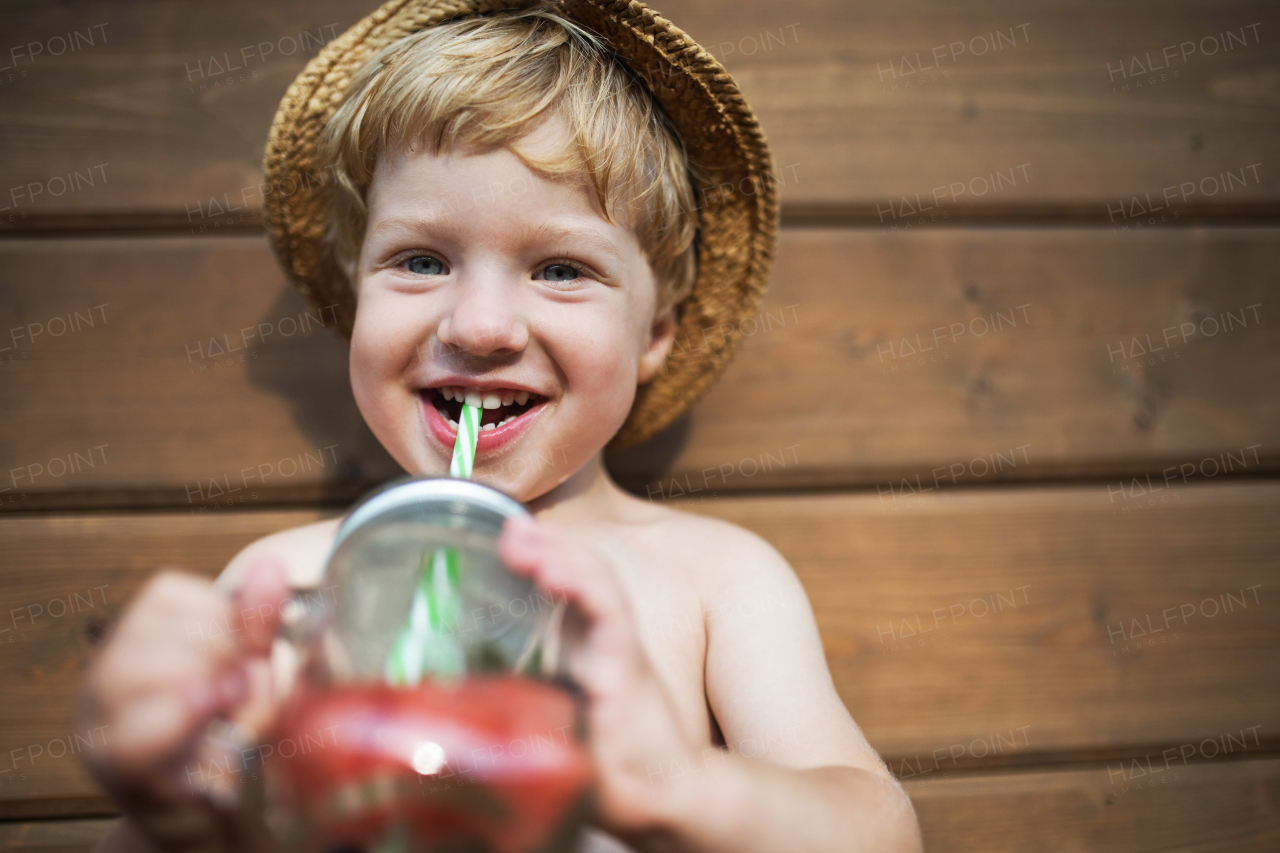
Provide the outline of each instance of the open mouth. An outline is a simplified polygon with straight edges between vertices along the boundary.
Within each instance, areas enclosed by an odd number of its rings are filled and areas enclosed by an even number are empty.
[[[482,390],[475,387],[453,386],[443,386],[438,388],[423,389],[423,394],[450,427],[456,432],[463,405],[468,403],[481,409],[480,428],[482,432],[494,430],[512,422],[546,400],[543,396],[522,390],[498,388]]]

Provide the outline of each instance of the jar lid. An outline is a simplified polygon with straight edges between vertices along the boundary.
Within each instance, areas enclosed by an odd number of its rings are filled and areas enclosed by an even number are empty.
[[[496,522],[513,517],[529,517],[528,511],[516,500],[494,488],[471,481],[455,478],[411,476],[394,481],[367,496],[355,506],[337,530],[332,546],[333,552],[356,529],[409,506],[421,509],[432,509],[443,514],[463,515],[474,513],[477,509],[492,514]]]

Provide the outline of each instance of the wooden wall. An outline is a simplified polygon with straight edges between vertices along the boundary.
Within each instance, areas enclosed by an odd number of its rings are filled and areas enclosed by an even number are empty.
[[[691,415],[648,446],[610,459],[615,475],[636,493],[737,522],[767,537],[792,561],[814,603],[835,680],[852,713],[914,797],[930,851],[1276,850],[1280,843],[1280,451],[1280,346],[1276,310],[1280,240],[1280,19],[1273,4],[1254,2],[743,2],[692,0],[663,10],[727,64],[756,110],[776,153],[785,226],[769,296],[737,361]],[[398,470],[361,423],[347,385],[344,350],[285,284],[261,235],[259,161],[274,106],[309,54],[372,8],[372,2],[85,0],[72,4],[0,3],[8,43],[0,57],[0,615],[0,842],[6,849],[87,850],[115,812],[62,744],[72,735],[69,704],[77,681],[118,609],[154,567],[171,563],[212,575],[247,541],[330,514]],[[260,487],[219,494],[217,483],[249,466],[262,472]],[[211,354],[210,339],[230,342],[252,325],[259,339],[233,352]]]

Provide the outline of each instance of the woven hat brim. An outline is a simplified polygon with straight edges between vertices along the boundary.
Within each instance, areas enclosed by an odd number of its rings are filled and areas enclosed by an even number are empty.
[[[675,346],[661,373],[638,389],[631,411],[609,447],[616,450],[644,442],[680,416],[723,371],[742,342],[741,322],[758,312],[777,246],[778,202],[769,149],[762,130],[732,77],[711,55],[678,28],[640,3],[623,0],[565,0],[558,8],[567,17],[596,32],[646,82],[676,128],[691,160],[699,165],[709,184],[702,191],[697,274],[692,292],[681,305]],[[369,57],[395,40],[454,17],[534,6],[539,0],[391,0],[327,45],[305,68],[285,94],[273,122],[264,159],[265,180],[273,187],[304,184],[306,176],[323,176],[316,148],[325,124],[341,104],[348,83]],[[324,238],[328,227],[327,192],[301,191],[268,193],[264,200],[264,219],[272,248],[295,285],[314,304],[334,307],[338,332],[349,340],[355,317],[355,296]]]

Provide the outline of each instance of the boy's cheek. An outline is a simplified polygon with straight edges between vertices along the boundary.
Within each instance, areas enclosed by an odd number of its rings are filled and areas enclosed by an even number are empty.
[[[367,293],[358,304],[351,344],[352,379],[354,384],[357,369],[364,378],[376,376],[398,376],[420,359],[429,360],[430,353],[425,350],[419,351],[419,341],[430,339],[420,320],[397,304],[396,300]]]

